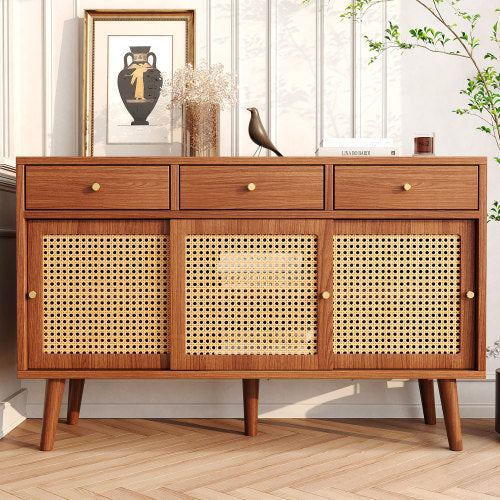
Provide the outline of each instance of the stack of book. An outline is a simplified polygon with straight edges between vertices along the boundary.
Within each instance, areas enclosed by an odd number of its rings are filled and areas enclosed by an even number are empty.
[[[316,156],[333,156],[356,157],[391,156],[399,156],[398,150],[394,147],[394,143],[393,139],[387,138],[328,138],[321,141],[320,146],[316,152]]]

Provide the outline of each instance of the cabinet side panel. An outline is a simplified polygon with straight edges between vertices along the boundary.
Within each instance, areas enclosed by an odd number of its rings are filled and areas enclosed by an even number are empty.
[[[17,185],[16,194],[16,227],[17,249],[17,343],[18,370],[28,370],[27,324],[26,309],[27,277],[27,245],[26,222],[24,218],[25,196],[24,182],[25,170],[24,164],[18,164],[16,178]]]
[[[486,305],[487,271],[487,163],[483,162],[479,164],[479,208],[480,216],[477,222],[476,253],[477,299],[477,315],[476,319],[477,325],[477,343],[476,364],[479,371],[486,371]]]

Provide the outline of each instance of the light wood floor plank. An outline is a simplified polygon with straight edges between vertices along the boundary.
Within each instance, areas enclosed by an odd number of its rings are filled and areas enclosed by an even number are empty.
[[[206,456],[198,456],[196,460],[190,458],[188,464],[186,460],[173,462],[171,457],[166,457],[155,463],[151,477],[146,477],[142,474],[132,475],[131,479],[136,481],[136,487],[157,486],[165,482],[173,485],[177,491],[187,491],[197,486],[207,486],[218,480],[220,475],[231,478],[238,477],[243,473],[247,475],[255,468],[260,466],[262,461],[269,460],[269,456],[281,456],[289,449],[295,450],[298,444],[297,440],[267,436],[263,433],[260,437],[250,438],[240,435],[232,438],[230,442],[222,446],[214,442]],[[306,438],[300,437],[300,442],[305,439],[315,443],[319,441],[318,436]],[[247,446],[242,446],[242,441],[246,440]],[[212,434],[214,441],[216,436]]]
[[[20,497],[9,492],[5,490],[1,489],[0,490],[0,498],[8,500],[9,499],[19,499]]]
[[[333,449],[309,458],[309,465],[302,461],[301,466],[291,478],[286,472],[274,477],[269,482],[261,481],[259,488],[274,488],[288,484],[299,486],[312,494],[317,490],[335,484],[339,489],[354,492],[354,485],[365,479],[361,477],[353,483],[353,477],[359,469],[367,469],[373,464],[379,464],[389,453],[395,453],[404,448],[404,444],[373,442],[368,448],[365,440],[359,440],[358,443],[346,443],[345,447]]]
[[[148,490],[144,492],[153,499],[158,500],[166,500],[164,499],[173,500],[191,500],[193,497],[186,494],[182,492],[177,492],[169,488],[163,487],[152,490]]]
[[[42,499],[51,500],[60,500],[66,498],[63,496],[57,495],[47,491],[45,489],[38,487],[31,487],[25,489],[16,491],[15,495],[19,498],[29,500],[38,500]]]
[[[367,500],[367,497],[362,496],[345,491],[339,490],[332,488],[326,489],[319,491],[315,494],[309,493],[305,494],[304,491],[298,490],[290,487],[288,488],[283,488],[274,492],[282,498],[288,500],[303,500],[306,498],[312,500],[328,499],[341,500]]]
[[[206,500],[233,500],[236,498],[233,496],[224,494],[218,491],[212,490],[208,488],[199,488],[188,492],[191,497],[195,499]]]
[[[470,490],[461,488],[451,488],[443,493],[448,495],[455,499],[466,500],[495,500],[499,498],[498,496],[486,495],[488,494],[474,492]]]
[[[81,419],[77,427],[59,423],[54,452],[38,451],[41,422],[35,419],[26,421],[0,441],[0,499],[55,500],[121,499],[216,500],[240,499],[251,500],[317,500],[322,499],[367,500],[487,500],[500,499],[500,456],[499,441],[490,419],[463,419],[464,452],[448,451],[442,419],[436,426],[425,426],[418,419],[366,420],[263,419],[259,424],[259,435],[253,438],[242,435],[243,423],[238,419],[163,420],[159,419]]]
[[[284,483],[289,484],[290,480],[289,473],[291,467],[298,472],[303,463],[314,461],[317,453],[332,446],[331,443],[317,437],[306,439],[302,435],[299,439],[291,440],[287,437],[273,442],[274,446],[264,455],[259,451],[258,455],[253,455],[254,447],[252,446],[242,451],[237,460],[229,460],[228,467],[215,470],[208,470],[204,475],[190,476],[184,481],[175,483],[178,489],[189,489],[194,482],[209,486],[216,483],[218,491],[229,491],[238,486],[251,486],[256,483],[263,484],[269,479],[271,483],[268,489],[274,489],[278,487],[278,478],[281,474],[289,477]]]
[[[421,488],[413,487],[405,490],[404,493],[413,499],[418,500],[453,500],[453,498],[449,496],[433,491],[426,490]]]
[[[245,500],[282,500],[284,497],[277,496],[277,495],[255,490],[251,488],[239,488],[228,493],[228,494],[234,498]]]
[[[358,491],[358,494],[372,500],[409,500],[410,497],[401,493],[397,493],[393,492],[387,490],[376,486],[372,486]],[[323,492],[326,490],[319,490],[319,492]]]

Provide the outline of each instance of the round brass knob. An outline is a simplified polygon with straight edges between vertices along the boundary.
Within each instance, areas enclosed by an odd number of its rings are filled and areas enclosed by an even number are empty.
[[[33,290],[29,292],[28,295],[29,298],[32,299],[36,298],[37,294],[36,291]]]
[[[327,291],[323,291],[321,295],[323,299],[329,299],[330,297],[330,293]]]
[[[412,187],[411,184],[407,183],[406,182],[403,186],[403,188],[405,191],[409,191]]]
[[[94,183],[93,185],[92,183],[91,189],[96,192],[100,190],[101,187],[99,183]]]
[[[250,191],[254,191],[256,189],[256,185],[254,183],[250,183],[247,185],[247,189]]]
[[[474,298],[475,295],[474,292],[469,290],[469,291],[466,292],[466,297],[470,299]]]

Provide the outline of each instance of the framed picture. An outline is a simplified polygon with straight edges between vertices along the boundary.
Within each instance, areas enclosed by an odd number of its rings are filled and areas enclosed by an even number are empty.
[[[84,41],[84,72],[82,150],[83,156],[174,156],[182,154],[182,110],[168,109],[170,98],[160,92],[167,80],[171,78],[175,70],[189,63],[194,65],[195,53],[194,31],[195,15],[193,10],[118,11],[106,10],[86,10],[85,14]]]

